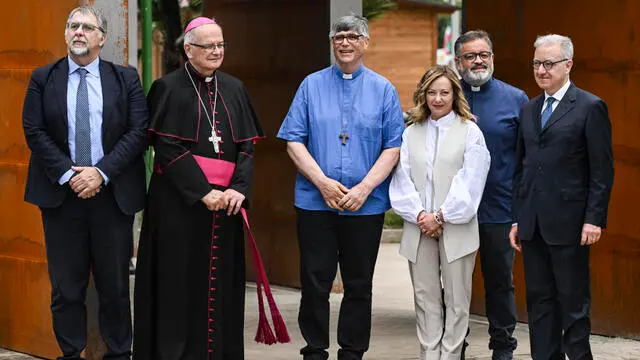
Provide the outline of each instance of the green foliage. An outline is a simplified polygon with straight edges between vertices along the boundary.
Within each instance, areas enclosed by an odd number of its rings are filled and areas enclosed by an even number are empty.
[[[380,16],[389,10],[393,9],[397,7],[395,1],[391,0],[362,0],[362,12],[364,17],[370,21]]]
[[[384,228],[402,228],[403,224],[403,219],[392,210],[388,210],[385,214],[384,224]]]

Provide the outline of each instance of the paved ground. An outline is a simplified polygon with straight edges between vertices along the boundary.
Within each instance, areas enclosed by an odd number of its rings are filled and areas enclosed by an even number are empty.
[[[366,360],[399,360],[418,359],[419,351],[415,331],[412,291],[406,261],[397,254],[398,244],[381,244],[380,252],[375,276],[371,348],[365,356]],[[300,296],[299,291],[283,288],[274,288],[274,294],[287,325],[292,339],[292,343],[267,346],[253,342],[257,323],[257,305],[254,285],[247,286],[246,348],[246,360],[268,360],[299,359],[298,350],[304,345],[297,327],[297,309]],[[640,342],[622,339],[593,336],[591,342],[595,358],[605,360],[640,360]],[[471,323],[470,346],[467,351],[467,359],[485,360],[491,358],[491,354],[487,347],[488,340],[486,319],[479,317],[473,317]],[[528,330],[525,324],[520,324],[516,330],[516,336],[520,344],[516,352],[516,360],[530,359],[528,337]],[[331,338],[335,344],[337,318],[341,295],[332,293],[331,300]],[[12,360],[35,359],[32,357],[0,350],[0,360]],[[337,348],[334,344],[330,350],[330,360],[335,360]]]

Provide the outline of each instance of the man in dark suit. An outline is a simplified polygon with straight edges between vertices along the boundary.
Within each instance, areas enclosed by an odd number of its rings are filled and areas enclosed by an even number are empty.
[[[602,228],[606,226],[608,206],[613,180],[613,164],[611,127],[606,104],[600,98],[576,87],[569,78],[573,62],[573,44],[567,36],[547,35],[536,39],[533,65],[535,81],[545,92],[527,103],[521,111],[516,166],[514,178],[514,208],[516,223],[509,234],[512,247],[523,253],[532,357],[536,360],[554,360],[565,359],[565,354],[572,360],[593,359],[589,342],[590,328],[589,248],[599,240]]]
[[[78,359],[86,344],[86,322],[85,295],[91,269],[99,297],[99,319],[101,334],[107,348],[105,359],[129,359],[131,344],[131,320],[129,294],[128,262],[132,251],[132,227],[134,214],[143,208],[145,200],[145,173],[142,153],[146,145],[145,137],[148,124],[148,113],[137,73],[133,69],[112,64],[99,58],[106,34],[106,19],[92,7],[79,7],[70,12],[65,31],[68,56],[54,63],[37,69],[32,73],[23,108],[23,126],[27,144],[32,151],[24,199],[41,209],[52,294],[51,305],[54,332],[63,355],[57,359]]]

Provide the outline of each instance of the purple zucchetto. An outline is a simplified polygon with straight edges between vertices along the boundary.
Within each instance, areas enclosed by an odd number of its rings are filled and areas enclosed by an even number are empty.
[[[194,29],[203,25],[212,24],[217,24],[213,19],[205,17],[198,17],[190,21],[185,30],[184,33],[185,34]]]

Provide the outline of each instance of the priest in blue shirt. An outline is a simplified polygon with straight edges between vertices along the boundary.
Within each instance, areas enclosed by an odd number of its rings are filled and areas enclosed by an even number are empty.
[[[336,60],[336,64],[307,76],[300,86],[277,136],[287,142],[287,151],[298,169],[295,188],[295,201],[299,247],[300,251],[302,296],[299,312],[299,326],[307,345],[300,351],[305,360],[327,360],[329,343],[329,295],[339,262],[344,286],[344,295],[341,306],[338,326],[339,360],[360,360],[369,346],[371,319],[372,280],[383,224],[384,214],[390,207],[388,193],[390,174],[398,160],[404,123],[397,91],[387,79],[362,65],[362,57],[369,45],[369,33],[366,19],[356,16],[344,16],[333,23],[329,34]]]
[[[508,236],[513,222],[511,207],[513,177],[516,159],[516,144],[519,112],[522,106],[528,102],[528,97],[523,91],[493,77],[494,66],[491,39],[485,31],[475,30],[466,33],[459,37],[455,44],[456,66],[462,77],[463,90],[472,112],[478,119],[478,124],[484,135],[492,160],[483,196],[478,212],[480,243],[481,269],[484,277],[486,314],[488,318],[490,339],[489,348],[493,350],[493,360],[511,360],[513,352],[517,346],[517,342],[513,335],[516,324],[516,308],[512,274],[514,251],[511,247]]]

